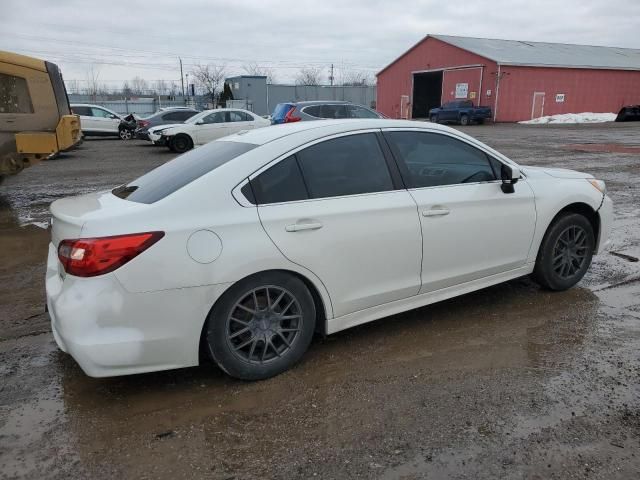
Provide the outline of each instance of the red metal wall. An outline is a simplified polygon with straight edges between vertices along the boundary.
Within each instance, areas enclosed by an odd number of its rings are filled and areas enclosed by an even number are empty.
[[[478,91],[474,103],[489,106],[497,112],[497,121],[510,122],[531,119],[533,92],[545,92],[544,115],[587,112],[617,112],[622,105],[640,104],[640,72],[632,71],[502,66],[498,97],[498,104],[496,109],[496,83],[498,67],[495,62],[445,43],[430,36],[408,51],[394,63],[377,75],[377,109],[391,118],[399,118],[401,95],[412,96],[412,71],[448,69],[472,65],[482,65],[483,69],[446,70],[443,79],[443,102],[454,99],[455,83],[469,83],[469,92]],[[565,93],[565,102],[556,104],[555,98],[558,93]],[[487,96],[487,90],[491,90],[491,95]]]
[[[636,104],[640,103],[640,72],[634,71],[525,67],[503,67],[500,83],[497,116],[498,121],[510,122],[531,119],[533,92],[545,92],[544,116],[565,113],[598,112],[608,112],[617,113],[623,105]],[[564,103],[555,103],[556,94],[565,94]]]
[[[428,37],[407,52],[391,66],[377,75],[377,110],[392,118],[400,118],[400,101],[402,95],[412,96],[412,71],[433,70],[471,65],[483,65],[483,79],[482,84],[483,92],[478,92],[478,96],[473,103],[493,106],[493,97],[486,98],[486,89],[491,89],[494,96],[495,73],[498,69],[495,63],[485,58],[450,45],[432,37]],[[473,91],[472,86],[479,89],[479,76],[478,69],[470,69],[444,73],[443,90],[447,95],[451,90],[451,82],[458,80],[452,84],[455,91],[455,83],[469,83],[469,92]]]

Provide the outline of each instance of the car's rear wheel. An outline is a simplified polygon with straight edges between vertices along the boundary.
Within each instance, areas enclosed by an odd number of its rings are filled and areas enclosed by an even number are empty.
[[[582,215],[574,213],[568,213],[556,219],[549,227],[542,241],[536,261],[533,277],[540,285],[551,290],[565,290],[573,286],[582,279],[590,264],[595,246],[595,239],[592,224]]]
[[[469,125],[470,121],[468,115],[462,115],[460,118],[460,124],[464,126],[465,126]]]
[[[438,118],[437,115],[431,115],[430,117],[430,121],[433,123],[437,123],[438,122]]]
[[[311,294],[303,282],[294,276],[283,272],[266,272],[248,277],[231,287],[220,299],[209,314],[206,327],[206,342],[212,359],[230,376],[245,380],[259,380],[268,378],[283,372],[292,367],[302,356],[310,344],[314,332],[316,310]]]
[[[193,148],[193,141],[188,135],[184,134],[178,134],[173,137],[170,141],[169,145],[171,150],[178,153],[183,153]]]
[[[121,128],[120,130],[119,128],[119,135],[120,139],[125,140],[131,140],[133,136],[133,132],[129,129],[125,128]]]

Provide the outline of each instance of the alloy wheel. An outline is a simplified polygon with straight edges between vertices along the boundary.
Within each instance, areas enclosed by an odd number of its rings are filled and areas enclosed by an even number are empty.
[[[586,231],[581,227],[576,225],[572,225],[563,230],[557,240],[553,250],[553,255],[552,264],[555,272],[561,279],[567,279],[573,276],[582,269],[588,255],[588,244]]]
[[[286,289],[273,285],[266,285],[253,289],[241,297],[231,310],[226,323],[226,339],[234,355],[244,361],[253,364],[264,364],[274,361],[288,353],[299,336],[302,329],[303,317],[300,304],[293,294]]]

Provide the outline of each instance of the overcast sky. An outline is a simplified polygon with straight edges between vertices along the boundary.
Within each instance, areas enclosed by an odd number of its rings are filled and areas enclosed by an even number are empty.
[[[88,67],[94,65],[101,81],[113,88],[138,75],[151,83],[159,79],[180,82],[178,56],[183,58],[185,74],[197,63],[225,64],[229,74],[242,73],[242,65],[252,63],[272,68],[278,82],[292,82],[300,68],[307,66],[320,67],[327,82],[329,64],[335,64],[337,79],[344,71],[362,71],[374,74],[428,33],[523,40],[574,43],[640,48],[640,0],[495,0],[491,1],[403,0],[324,0],[320,1],[172,0],[121,1],[117,0],[0,0],[0,48],[52,60],[61,67],[66,80],[86,81]]]

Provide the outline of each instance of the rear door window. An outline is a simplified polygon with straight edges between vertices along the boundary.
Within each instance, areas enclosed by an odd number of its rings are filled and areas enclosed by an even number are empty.
[[[386,161],[375,134],[371,133],[365,133],[345,136],[324,141],[302,150],[296,154],[310,198],[320,198],[387,191],[394,189],[389,170]]]
[[[318,118],[322,118],[320,108],[321,110],[321,105],[312,105],[314,106],[309,106],[302,109],[302,112],[308,115]]]
[[[366,108],[354,105],[348,105],[347,108],[349,112],[349,116],[352,118],[379,118],[378,114]]]
[[[497,177],[487,155],[482,151],[462,141],[446,135],[434,133],[409,131],[383,132],[394,154],[400,163],[401,170],[406,184],[411,188],[416,188],[494,181]]]
[[[245,112],[239,111],[231,111],[226,113],[230,114],[229,115],[229,121],[232,122],[238,122],[253,121],[253,119],[250,115]]]
[[[292,155],[274,165],[251,181],[251,185],[253,189],[257,203],[262,204],[267,204],[303,200],[308,198],[308,193],[298,164],[294,155]]]
[[[174,111],[163,115],[162,118],[163,121],[183,121],[189,118],[195,114],[194,112],[186,111]]]
[[[34,112],[31,98],[26,79],[21,77],[0,73],[0,113],[9,113],[13,114],[20,113],[32,113]]]
[[[116,188],[111,193],[121,198],[136,202],[150,204],[162,199],[195,180],[239,156],[257,147],[257,145],[248,143],[221,141],[214,141],[205,146],[191,151],[168,162],[127,184]]]
[[[321,106],[320,113],[321,118],[330,119],[337,119],[348,118],[347,110],[346,109],[346,105],[338,104],[329,104]]]

